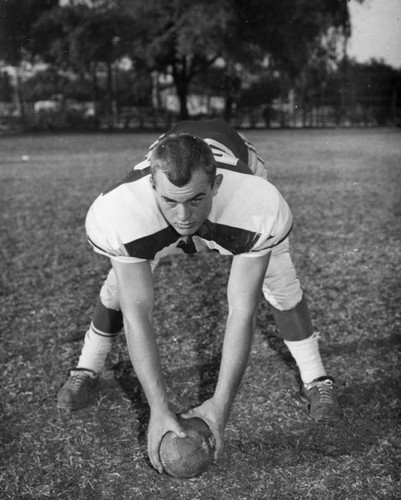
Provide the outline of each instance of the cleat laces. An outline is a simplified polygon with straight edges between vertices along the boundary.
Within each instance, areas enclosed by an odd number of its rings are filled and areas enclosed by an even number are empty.
[[[310,416],[317,421],[333,421],[342,416],[341,408],[336,398],[334,390],[334,380],[330,377],[324,377],[314,380],[313,382],[304,385],[301,394],[301,400],[308,403]]]
[[[81,371],[73,371],[72,370],[71,375],[66,384],[66,388],[73,390],[78,390],[81,386],[83,382],[88,378],[86,377],[94,378],[90,372],[83,370]]]
[[[332,391],[333,382],[330,380],[325,380],[327,381],[320,382],[316,384],[316,389],[317,387],[320,396],[320,400],[322,404],[333,404],[333,400]]]
[[[79,369],[70,370],[70,375],[64,386],[59,391],[57,397],[57,408],[72,410],[83,408],[87,406],[92,402],[96,395],[96,387],[98,380],[98,376],[94,371],[83,369]]]

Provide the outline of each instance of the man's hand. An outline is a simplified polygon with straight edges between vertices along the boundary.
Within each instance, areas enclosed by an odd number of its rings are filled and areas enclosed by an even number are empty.
[[[148,430],[148,454],[152,465],[159,473],[163,473],[163,467],[160,461],[159,450],[161,441],[163,437],[167,432],[172,431],[176,433],[178,437],[184,438],[186,435],[183,428],[178,422],[175,414],[169,411],[161,411],[155,410],[151,412]]]
[[[161,366],[159,352],[152,324],[152,313],[154,302],[154,285],[149,261],[130,264],[117,261],[112,258],[112,264],[116,273],[119,291],[120,306],[124,316],[125,333],[131,361],[137,376],[146,395],[151,411],[148,432],[148,454],[153,467],[161,473],[163,469],[159,456],[159,449],[162,438],[168,431],[173,431],[180,437],[186,437],[185,431],[179,424],[175,415],[169,410]]]
[[[223,451],[224,441],[224,431],[227,421],[229,412],[217,404],[215,400],[212,398],[207,400],[201,405],[190,410],[187,413],[180,415],[184,418],[189,418],[198,417],[204,420],[209,427],[215,439],[216,449],[215,447],[214,460],[216,461]]]
[[[253,320],[261,292],[263,282],[270,256],[266,255],[251,258],[238,255],[233,258],[228,287],[228,299],[229,309],[218,381],[214,395],[211,399],[207,400],[201,405],[181,416],[185,418],[200,417],[207,423],[215,438],[216,448],[214,456],[215,461],[222,454],[224,440],[224,430],[228,420],[234,398],[246,367],[252,343],[253,331]]]

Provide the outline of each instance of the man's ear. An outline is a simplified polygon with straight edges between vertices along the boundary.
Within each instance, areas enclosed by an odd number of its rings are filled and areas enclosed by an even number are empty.
[[[212,189],[213,196],[215,196],[217,193],[221,185],[223,180],[223,175],[221,174],[219,174],[215,177]]]

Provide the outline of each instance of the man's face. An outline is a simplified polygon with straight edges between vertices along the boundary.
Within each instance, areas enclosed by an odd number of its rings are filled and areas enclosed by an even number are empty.
[[[194,234],[205,221],[210,213],[213,197],[216,195],[222,180],[222,175],[216,176],[213,186],[210,184],[210,180],[206,173],[201,170],[195,170],[189,183],[182,187],[178,187],[171,183],[163,172],[156,170],[154,177],[151,181],[153,186],[155,197],[160,210],[166,219],[174,228],[179,234],[184,236]]]

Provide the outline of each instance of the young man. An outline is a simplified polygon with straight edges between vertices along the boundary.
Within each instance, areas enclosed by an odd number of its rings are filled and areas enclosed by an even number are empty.
[[[333,392],[333,379],[326,374],[318,349],[318,337],[314,334],[306,303],[290,256],[288,238],[292,225],[291,211],[279,192],[267,179],[267,170],[251,144],[221,120],[180,122],[152,145],[144,161],[136,166],[122,182],[100,195],[89,210],[86,223],[88,238],[95,251],[110,257],[112,268],[102,288],[91,326],[87,332],[78,365],[58,394],[58,407],[72,410],[86,406],[93,398],[97,380],[111,346],[112,339],[124,327],[131,361],[147,398],[151,410],[148,434],[148,451],[151,462],[157,470],[162,471],[158,451],[162,435],[171,430],[183,436],[183,430],[168,405],[152,321],[153,296],[152,263],[167,255],[211,251],[233,256],[227,291],[229,311],[226,326],[219,376],[213,397],[187,413],[187,417],[200,416],[209,424],[216,441],[216,458],[221,454],[224,431],[236,393],[246,367],[252,342],[253,322],[261,290],[270,304],[280,333],[296,362],[303,382],[302,395],[308,401],[310,413],[315,420],[330,421],[341,416],[341,410]]]

